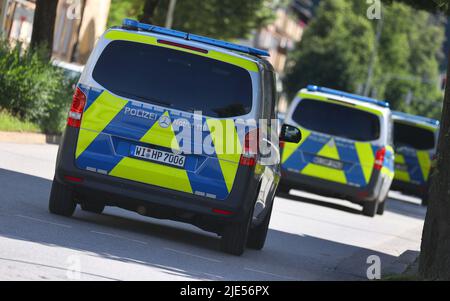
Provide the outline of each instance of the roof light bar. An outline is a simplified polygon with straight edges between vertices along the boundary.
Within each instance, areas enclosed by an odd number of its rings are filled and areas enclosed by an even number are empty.
[[[397,111],[393,111],[393,115],[396,116],[400,117],[407,120],[423,122],[436,126],[438,126],[440,125],[440,121],[435,119],[429,118],[422,116],[414,115],[402,112]]]
[[[270,55],[268,51],[262,50],[255,48],[240,45],[210,38],[192,34],[187,33],[180,31],[165,28],[153,25],[138,22],[138,21],[130,19],[123,19],[123,28],[131,30],[139,30],[156,33],[169,36],[180,38],[187,40],[198,42],[222,48],[227,49],[258,56],[264,56],[269,57]]]
[[[308,87],[307,85],[307,90],[311,92],[320,92],[348,98],[365,102],[377,105],[382,107],[389,108],[389,103],[385,101],[382,101],[375,99],[363,96],[337,90],[313,85],[309,85]]]

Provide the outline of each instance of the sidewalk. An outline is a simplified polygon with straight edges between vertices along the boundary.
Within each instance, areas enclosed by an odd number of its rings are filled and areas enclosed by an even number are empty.
[[[0,131],[0,142],[18,143],[31,144],[59,144],[61,135],[49,135],[38,133],[16,132],[8,132]]]

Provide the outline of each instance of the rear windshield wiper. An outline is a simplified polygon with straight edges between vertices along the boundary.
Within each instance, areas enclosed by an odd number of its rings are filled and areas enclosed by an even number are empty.
[[[115,92],[125,97],[135,99],[149,103],[151,103],[161,105],[171,107],[173,107],[173,104],[164,101],[158,100],[153,99],[140,96],[125,92],[124,91],[116,90]]]

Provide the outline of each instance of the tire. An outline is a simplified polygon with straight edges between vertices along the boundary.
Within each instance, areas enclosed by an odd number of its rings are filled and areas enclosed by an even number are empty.
[[[290,190],[290,187],[286,185],[282,184],[279,184],[277,188],[276,193],[277,196],[282,195],[288,195]]]
[[[362,214],[369,217],[374,217],[376,214],[378,210],[378,205],[379,205],[377,201],[367,201],[363,203],[363,207]]]
[[[272,213],[273,204],[273,200],[272,203],[264,219],[261,223],[261,224],[253,228],[250,228],[249,235],[247,243],[247,247],[256,250],[262,250],[265,244],[266,239],[269,226]]]
[[[101,214],[103,211],[105,207],[105,205],[101,203],[93,203],[89,202],[91,203],[83,203],[81,204],[81,208],[84,212],[85,211],[97,214]]]
[[[63,216],[68,217],[72,216],[76,208],[76,204],[74,200],[73,193],[67,186],[58,182],[54,178],[52,185],[49,201],[49,209],[50,213]]]
[[[422,195],[421,202],[421,206],[426,207],[428,206],[428,195],[424,195],[423,197]]]
[[[228,225],[224,228],[221,239],[221,250],[226,253],[237,256],[241,256],[244,252],[246,246],[251,223],[252,219],[253,212],[251,209],[250,213],[245,220]]]
[[[376,214],[381,216],[382,215],[383,215],[385,210],[386,200],[384,200],[378,204],[377,208],[377,212]]]

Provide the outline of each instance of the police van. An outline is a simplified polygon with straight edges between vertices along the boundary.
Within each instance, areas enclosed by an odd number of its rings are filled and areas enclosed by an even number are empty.
[[[381,101],[327,88],[315,86],[309,86],[305,89],[301,90],[293,101],[288,110],[285,123],[300,127],[304,138],[298,143],[285,143],[282,152],[282,179],[279,189],[279,193],[289,193],[290,188],[297,188],[319,194],[347,199],[363,206],[363,214],[371,217],[384,212],[385,201],[394,175],[394,155],[392,146],[391,113],[388,103]]]
[[[280,176],[279,135],[264,135],[273,160],[264,160],[255,141],[261,139],[259,123],[242,126],[247,120],[275,120],[275,75],[272,67],[262,56],[268,56],[268,52],[195,35],[145,24],[126,19],[122,26],[109,29],[100,39],[90,57],[75,91],[64,135],[60,145],[49,203],[50,213],[71,217],[78,203],[85,212],[101,213],[105,206],[117,206],[147,216],[190,223],[220,235],[222,251],[240,256],[246,246],[256,249],[263,249],[270,219],[275,192]],[[285,126],[281,139],[299,142],[302,134],[298,128]]]
[[[422,198],[423,205],[426,205],[426,198],[432,159],[436,152],[439,130],[439,121],[434,119],[393,111],[394,138],[395,158],[395,174],[392,189],[401,191],[405,193],[414,195]]]

